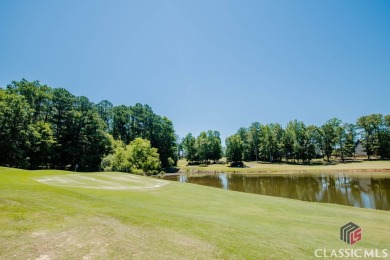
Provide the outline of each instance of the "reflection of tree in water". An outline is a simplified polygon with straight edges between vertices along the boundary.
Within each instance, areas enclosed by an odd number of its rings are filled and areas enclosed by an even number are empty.
[[[187,176],[187,182],[201,185],[215,187],[219,188],[223,188],[223,186],[221,182],[220,181],[218,174],[211,174],[209,175],[198,175],[200,176],[195,175],[191,176]]]
[[[333,176],[324,175],[320,176],[299,176],[295,175],[281,176],[267,176],[231,174],[213,174],[215,175],[193,176],[187,178],[187,182],[232,190],[265,195],[282,197],[303,200],[354,206],[359,207],[372,208],[390,210],[390,179],[366,178],[361,178],[354,176],[337,175]]]
[[[311,177],[285,176],[253,176],[231,175],[229,177],[229,189],[272,196],[276,196],[296,199],[308,201],[317,201],[316,195],[320,190],[320,184],[317,178]]]
[[[347,183],[348,182],[346,178],[338,176],[322,176],[321,179],[322,187],[321,185],[321,190],[318,194],[318,198],[317,196],[319,202],[334,203],[345,205],[348,205],[348,199],[349,193],[346,187],[345,183]]]
[[[375,203],[377,209],[385,209],[389,210],[390,208],[390,179],[373,179],[372,177],[371,182],[371,188],[373,195]]]

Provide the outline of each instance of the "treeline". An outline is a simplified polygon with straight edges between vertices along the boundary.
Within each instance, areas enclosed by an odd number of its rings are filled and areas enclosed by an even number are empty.
[[[76,96],[63,88],[52,88],[46,85],[41,85],[38,81],[30,82],[24,79],[18,82],[14,81],[4,89],[0,89],[0,165],[33,169],[44,167],[63,169],[76,167],[80,170],[87,171],[94,171],[99,170],[102,158],[114,152],[115,140],[120,140],[125,146],[137,138],[149,139],[151,147],[157,148],[160,164],[163,167],[177,163],[177,149],[175,131],[172,123],[168,118],[156,115],[148,105],[137,104],[133,106],[115,106],[110,102],[105,100],[95,104],[83,96]]]
[[[341,160],[355,155],[355,150],[358,139],[361,142],[369,159],[374,156],[384,159],[390,158],[390,115],[374,114],[358,118],[356,124],[352,124],[344,123],[340,120],[336,118],[331,119],[321,126],[316,126],[312,125],[306,126],[303,122],[295,120],[289,122],[284,129],[279,123],[263,125],[257,122],[253,123],[249,128],[240,128],[237,133],[226,138],[226,154],[227,161],[235,162],[242,161],[266,161],[271,162],[284,160],[288,162],[290,161],[308,163],[314,158],[320,156],[329,161],[331,156],[338,156]]]
[[[207,163],[211,160],[215,162],[222,158],[223,153],[220,135],[221,134],[217,131],[210,130],[206,132],[205,131],[201,132],[199,136],[196,138],[190,133],[185,136],[182,140],[180,145],[180,149],[183,150],[185,157],[189,163]]]

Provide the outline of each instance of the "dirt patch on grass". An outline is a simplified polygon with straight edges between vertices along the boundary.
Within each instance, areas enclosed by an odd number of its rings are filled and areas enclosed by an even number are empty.
[[[85,225],[80,224],[60,230],[52,231],[33,231],[29,237],[21,241],[17,251],[9,255],[4,255],[5,259],[9,259],[13,258],[20,259],[82,259],[86,260],[91,259],[188,259],[200,258],[211,259],[217,257],[216,250],[214,246],[189,236],[161,227],[156,228],[144,227],[140,227],[129,224],[125,224],[113,218],[95,218],[86,220]]]

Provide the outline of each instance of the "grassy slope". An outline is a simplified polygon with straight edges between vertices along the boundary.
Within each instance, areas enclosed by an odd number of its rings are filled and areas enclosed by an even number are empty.
[[[62,259],[99,259],[141,258],[145,259],[170,258],[239,258],[312,259],[314,249],[319,248],[337,249],[351,247],[339,240],[339,227],[350,221],[360,225],[363,230],[363,239],[352,248],[387,248],[390,243],[390,212],[371,210],[335,205],[305,202],[229,191],[189,184],[173,182],[158,189],[141,191],[129,190],[106,190],[50,186],[37,182],[33,179],[48,175],[71,174],[67,172],[55,171],[28,171],[0,168],[0,259],[34,259],[39,256]]]
[[[301,172],[320,172],[361,171],[369,171],[374,172],[385,171],[390,172],[390,160],[384,161],[379,160],[375,161],[363,161],[363,160],[344,163],[338,162],[334,162],[330,164],[327,164],[321,160],[314,160],[314,164],[310,165],[290,164],[285,163],[275,164],[251,162],[245,162],[245,165],[249,168],[241,168],[229,167],[228,165],[212,164],[206,167],[192,166],[187,166],[187,162],[184,160],[179,160],[178,167],[181,172],[225,172],[248,173],[261,173],[284,172],[288,173]]]

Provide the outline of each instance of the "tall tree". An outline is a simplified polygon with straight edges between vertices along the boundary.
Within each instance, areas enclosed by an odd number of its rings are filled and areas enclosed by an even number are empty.
[[[6,91],[11,94],[23,96],[29,108],[26,116],[27,124],[23,130],[25,140],[23,140],[22,147],[19,148],[20,152],[26,160],[22,167],[36,168],[42,165],[47,165],[52,157],[52,147],[55,143],[51,126],[48,121],[50,113],[51,88],[45,85],[41,85],[38,81],[30,82],[24,79],[18,82],[14,81],[8,85]]]
[[[321,146],[325,155],[326,155],[328,163],[329,161],[330,163],[330,158],[335,148],[335,146],[337,142],[337,136],[341,122],[342,121],[336,118],[333,118],[329,120],[323,125],[321,127],[319,130],[319,133],[322,139],[321,142]]]
[[[135,105],[130,107],[130,126],[131,138],[132,140],[138,137],[151,140],[150,139],[152,134],[154,123],[155,123],[154,119],[154,114],[151,108],[147,105],[143,105],[139,103]]]
[[[307,163],[311,163],[310,162],[316,155],[317,145],[316,141],[317,141],[318,128],[316,126],[312,125],[306,127],[305,135],[305,139],[306,139],[304,143],[305,144],[304,149],[304,156],[303,161]]]
[[[85,97],[77,97],[75,100],[72,130],[71,132],[73,137],[71,143],[71,163],[73,166],[78,165],[80,170],[85,170],[94,171],[98,170],[100,162],[104,155],[108,153],[111,149],[111,139],[105,131],[106,125],[95,109],[93,109],[93,104]]]
[[[252,160],[251,159],[251,152],[249,144],[248,135],[248,129],[244,127],[241,127],[237,132],[237,133],[240,137],[240,138],[243,143],[243,160],[248,161]]]
[[[148,105],[137,104],[129,107],[124,105],[115,107],[109,101],[105,100],[95,105],[85,97],[76,97],[64,88],[53,89],[36,81],[32,82],[23,79],[19,82],[15,81],[8,85],[6,90],[0,88],[0,150],[0,165],[36,168],[42,166],[47,166],[55,168],[66,168],[78,165],[80,170],[96,170],[103,156],[112,150],[112,145],[115,139],[120,140],[126,145],[138,137],[150,140],[153,147],[158,149],[161,162],[163,167],[176,164],[178,156],[178,150],[175,133],[172,122],[167,118],[156,115]]]
[[[271,128],[273,142],[274,142],[272,150],[272,154],[273,160],[281,161],[282,160],[283,150],[284,130],[280,124],[276,123],[274,124],[270,124],[270,128]]]
[[[226,157],[228,162],[239,162],[243,160],[244,147],[244,143],[243,142],[238,134],[237,134],[227,137],[225,142],[226,146]]]
[[[209,159],[210,151],[210,146],[209,139],[206,132],[204,131],[200,133],[196,140],[196,148],[199,159],[204,163],[207,163],[210,158]]]
[[[294,156],[294,133],[295,125],[294,121],[290,121],[292,122],[289,122],[285,130],[283,140],[283,145],[284,155],[286,159],[287,163],[292,157],[292,159],[296,158]]]
[[[106,131],[110,132],[112,131],[113,115],[113,105],[110,101],[106,100],[103,100],[96,104],[96,109],[98,113],[101,118],[105,123],[106,124],[105,129]]]
[[[187,161],[191,163],[191,162],[195,162],[199,159],[197,158],[196,145],[196,138],[191,135],[193,134],[189,133],[183,138],[182,143],[182,144],[184,151],[184,155]]]
[[[380,135],[380,131],[383,121],[383,116],[380,114],[371,114],[371,115],[359,117],[357,121],[357,126],[362,130],[361,135],[363,138],[363,144],[365,148],[369,161],[371,156],[379,153],[381,147],[383,147],[383,140]]]
[[[355,156],[355,152],[356,144],[355,146],[356,140],[356,126],[353,124],[349,124],[347,123],[343,126],[345,130],[345,142],[344,146],[345,152],[347,156]]]
[[[13,81],[11,84],[7,85],[7,92],[11,93],[24,96],[26,101],[30,107],[30,119],[33,124],[39,121],[47,122],[50,111],[51,92],[52,90],[51,88],[45,85],[41,85],[38,81],[30,82],[24,79],[20,81]]]
[[[112,133],[113,137],[117,140],[120,140],[127,144],[131,141],[130,124],[130,108],[124,105],[120,105],[113,108],[113,116],[112,129]]]
[[[263,125],[261,130],[262,134],[261,143],[260,152],[263,158],[267,158],[267,161],[272,162],[273,160],[273,153],[275,149],[276,144],[272,130],[271,125],[267,124],[268,125]]]
[[[27,131],[29,124],[29,117],[31,114],[31,110],[24,96],[4,91],[0,91],[0,164],[10,166],[28,167],[28,163],[26,153],[27,152],[23,149],[27,140]]]
[[[54,136],[56,143],[54,147],[54,155],[52,164],[56,167],[63,168],[67,165],[71,163],[71,155],[72,149],[71,144],[73,137],[72,129],[73,125],[73,109],[75,98],[70,92],[65,89],[61,88],[54,88],[53,91],[52,106],[51,104],[52,112],[51,121],[53,128],[54,132]]]
[[[152,147],[157,148],[159,154],[162,167],[166,167],[171,166],[172,162],[176,166],[178,158],[177,156],[178,152],[177,153],[176,137],[173,124],[168,118],[163,116],[154,115],[153,132],[152,131],[151,141]]]
[[[295,120],[289,122],[286,128],[286,136],[292,140],[284,138],[284,148],[286,149],[287,140],[292,142],[287,144],[292,145],[292,155],[294,160],[300,160],[304,161],[306,151],[305,150],[305,144],[307,140],[306,135],[306,127],[304,123],[301,121]]]
[[[390,158],[390,115],[386,115],[385,117],[384,115],[384,140],[385,138],[384,145],[384,157],[388,159]]]
[[[255,123],[252,123],[248,130],[248,137],[249,149],[254,156],[253,158],[251,155],[251,160],[256,159],[254,160],[259,161],[259,151],[260,147],[261,131],[261,124],[257,122],[253,122]]]
[[[222,147],[221,142],[220,133],[217,131],[208,130],[207,132],[208,142],[210,147],[209,150],[209,159],[213,160],[215,164],[215,162],[222,158]]]

